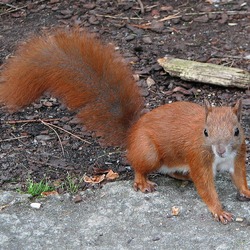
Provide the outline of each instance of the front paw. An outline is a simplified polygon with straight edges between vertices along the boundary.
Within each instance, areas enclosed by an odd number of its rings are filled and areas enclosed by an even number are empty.
[[[222,212],[214,213],[213,214],[213,215],[216,221],[220,222],[225,225],[226,224],[229,222],[233,221],[233,215],[231,213],[224,211],[220,211]]]
[[[242,202],[246,201],[250,201],[250,196],[244,195],[246,194],[238,193],[237,194],[236,198],[240,201],[244,201]]]
[[[137,191],[139,190],[144,193],[148,193],[156,191],[157,184],[148,180],[147,180],[143,182],[136,182],[135,180],[134,185],[134,190]]]

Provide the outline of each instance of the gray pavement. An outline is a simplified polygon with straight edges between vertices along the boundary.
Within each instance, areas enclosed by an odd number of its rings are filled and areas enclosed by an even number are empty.
[[[67,194],[37,199],[43,206],[39,209],[35,209],[30,206],[31,201],[27,195],[9,191],[0,191],[0,237],[0,249],[6,250],[55,249],[165,249],[250,249],[250,203],[237,201],[236,192],[229,178],[223,176],[217,180],[218,191],[222,202],[230,212],[234,213],[237,218],[243,218],[241,222],[233,222],[227,225],[223,225],[214,221],[206,206],[198,196],[192,183],[187,184],[168,178],[160,177],[158,181],[158,191],[150,194],[143,194],[132,189],[132,183],[128,181],[118,181],[106,184],[101,190],[88,190],[81,193],[83,201],[79,203],[74,203],[71,196]],[[178,216],[171,216],[171,210],[174,205],[180,209]]]

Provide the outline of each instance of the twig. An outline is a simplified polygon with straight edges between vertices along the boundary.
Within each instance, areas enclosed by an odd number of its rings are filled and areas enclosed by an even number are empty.
[[[61,119],[58,118],[53,118],[49,119],[43,119],[45,120],[39,119],[22,120],[15,120],[5,121],[2,123],[8,124],[12,124],[29,123],[35,123],[40,122],[48,124],[49,123],[49,125],[60,130],[64,131],[64,132],[69,134],[74,137],[88,144],[90,144],[92,143],[88,141],[64,129],[60,127],[50,123],[49,122],[57,121]]]
[[[137,1],[140,6],[141,13],[144,14],[145,13],[144,6],[141,0],[137,0]]]
[[[4,15],[8,13],[16,12],[16,11],[24,9],[28,7],[30,5],[28,4],[24,5],[20,7],[17,7],[6,3],[0,2],[0,4],[5,5],[9,7],[13,8],[15,9],[11,9],[4,12],[0,14],[0,16]],[[47,0],[39,0],[41,1],[37,1],[33,4],[38,4],[43,2]]]
[[[103,154],[97,157],[97,159],[107,156],[112,156],[110,155],[116,154],[123,153],[123,151],[113,151],[115,152],[111,152],[104,154]]]
[[[228,15],[249,15],[250,13],[249,11],[216,11],[212,12],[200,12],[188,13],[184,13],[183,16],[188,16],[199,15],[203,15],[211,13],[212,14],[221,14],[226,13]]]
[[[226,58],[224,59],[228,58],[237,59],[249,60],[250,59],[243,56],[238,56],[226,55],[222,56],[216,55],[212,55],[211,58]]]
[[[178,13],[180,12],[176,13],[172,15],[170,15],[158,20],[159,22],[163,22],[164,21],[173,19],[181,17],[180,13]]]
[[[4,5],[11,8],[17,9],[19,8],[11,4],[7,3],[0,2],[1,5]]]
[[[5,142],[10,141],[17,140],[29,137],[31,136],[21,136],[19,137],[10,138],[6,139],[0,140],[0,142]]]
[[[11,133],[11,134],[15,139],[16,137],[18,141],[25,146],[27,146],[27,144],[26,144],[20,140],[20,136],[19,139],[16,135],[15,137],[15,134]],[[29,153],[29,152],[28,151],[28,153]]]
[[[51,126],[52,125],[48,123],[41,120],[40,120],[42,124],[43,124],[48,127],[52,130],[53,130],[56,135],[58,138],[61,148],[63,156],[64,157],[65,157],[65,153],[62,143],[61,139],[59,135],[55,129]]]
[[[41,120],[39,119],[29,119],[25,120],[16,120],[4,121],[5,124],[12,124],[27,123],[34,123],[41,122]],[[50,118],[52,119],[48,119],[42,120],[46,122],[51,122],[61,120],[58,118]]]
[[[69,134],[74,137],[88,144],[90,144],[92,143],[88,141],[83,139],[80,137],[62,128],[53,124],[49,124],[50,126],[58,129],[64,131],[64,132]],[[44,120],[39,120],[43,123],[47,123],[48,124],[47,122],[44,122]]]
[[[19,10],[25,9],[29,4],[27,4],[23,6],[19,7],[14,7],[16,6],[11,7],[10,5],[5,4],[5,5],[9,7],[10,7],[15,9],[9,9],[4,12],[0,14],[0,16],[5,15],[5,14],[15,12]],[[0,2],[0,4],[4,4],[4,3]]]
[[[153,24],[150,22],[142,24],[136,25],[138,24],[131,24],[131,26],[143,29],[148,29],[152,28],[150,26]],[[175,13],[177,14],[167,16],[163,18],[158,20],[158,22],[163,22],[167,20],[169,20],[181,17],[179,14],[181,13]]]
[[[225,13],[228,15],[249,15],[250,13],[249,11],[216,11],[212,12],[203,12],[185,13],[181,14],[180,12],[177,13],[167,17],[165,17],[159,20],[160,21],[164,21],[172,19],[181,17],[182,16],[187,16],[204,15],[209,13],[214,14],[221,14]],[[94,14],[97,16],[114,19],[131,20],[141,20],[144,18],[136,17],[130,17],[114,16],[108,15]],[[138,0],[137,0],[138,2],[140,1]],[[150,25],[149,23],[148,25]]]
[[[129,17],[115,16],[108,15],[94,14],[97,16],[108,18],[114,19],[129,20],[142,20],[142,18],[138,17]]]
[[[145,9],[150,10],[153,8],[154,8],[158,6],[158,4],[154,4],[156,5],[146,6],[144,7],[144,11]],[[136,9],[141,10],[141,8],[139,7],[134,7],[134,9],[135,9],[138,10]]]

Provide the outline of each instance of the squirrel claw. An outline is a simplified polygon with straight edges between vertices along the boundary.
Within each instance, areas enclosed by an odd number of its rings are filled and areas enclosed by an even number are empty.
[[[139,190],[144,193],[150,193],[156,191],[157,184],[153,182],[147,180],[145,183],[142,183],[134,182],[134,190],[137,191]]]
[[[220,222],[225,225],[226,224],[229,222],[233,221],[233,216],[232,214],[225,211],[223,211],[219,214],[213,214],[216,221]]]

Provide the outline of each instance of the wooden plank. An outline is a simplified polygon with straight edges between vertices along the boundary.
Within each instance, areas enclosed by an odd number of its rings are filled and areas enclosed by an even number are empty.
[[[209,84],[222,86],[227,87],[236,87],[244,89],[250,88],[250,73],[241,69],[208,63],[204,63],[170,57],[166,57],[158,59],[158,63],[164,68],[164,70],[172,76],[179,77],[184,80],[189,81]]]

